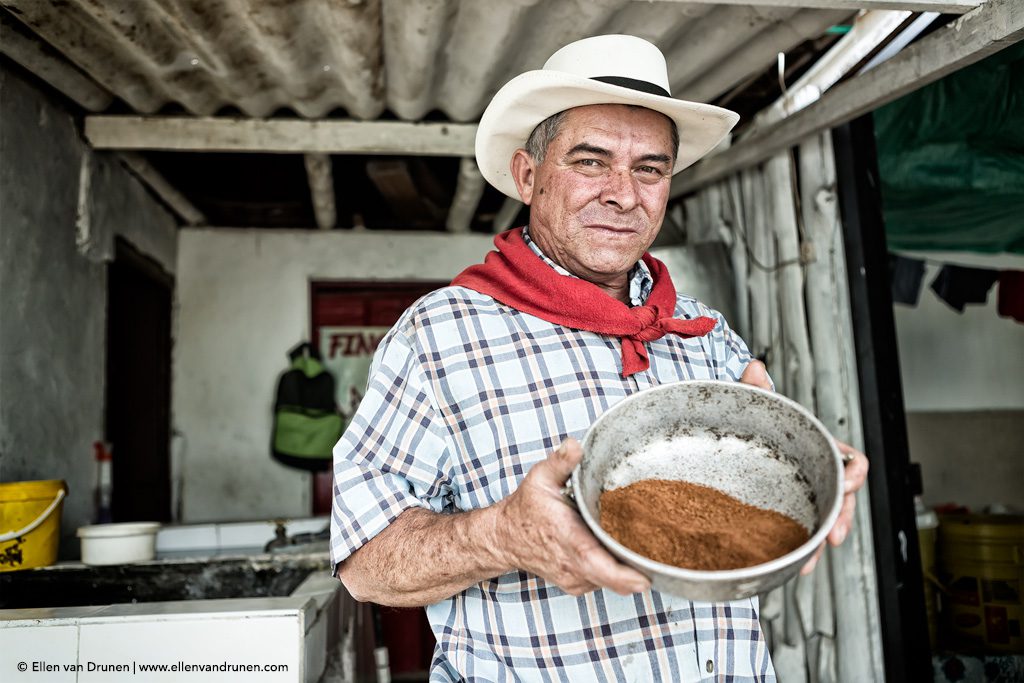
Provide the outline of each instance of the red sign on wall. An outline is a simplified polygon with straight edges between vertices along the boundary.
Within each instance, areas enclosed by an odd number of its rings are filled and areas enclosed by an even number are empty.
[[[421,296],[448,283],[443,282],[423,283],[366,283],[312,282],[311,287],[311,317],[313,342],[320,350],[325,365],[335,378],[337,403],[346,420],[351,417],[363,395],[372,358],[380,341],[405,310]]]

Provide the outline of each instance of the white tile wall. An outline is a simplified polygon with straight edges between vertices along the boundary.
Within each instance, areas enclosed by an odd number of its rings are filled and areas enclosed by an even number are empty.
[[[162,527],[157,534],[156,549],[158,554],[173,553],[178,555],[193,551],[197,554],[215,554],[236,549],[262,549],[267,543],[275,538],[276,522],[271,520],[248,522],[200,524]],[[329,523],[329,517],[324,516],[315,518],[290,519],[285,521],[285,529],[288,536],[305,533],[314,533],[323,530]]]

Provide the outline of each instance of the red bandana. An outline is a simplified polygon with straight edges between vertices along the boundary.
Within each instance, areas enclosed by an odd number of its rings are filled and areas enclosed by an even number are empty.
[[[596,285],[581,279],[561,275],[537,256],[524,241],[520,227],[495,236],[494,243],[498,250],[489,252],[483,264],[471,266],[458,275],[451,283],[488,295],[504,304],[552,323],[620,338],[623,363],[622,376],[626,377],[649,368],[649,357],[643,342],[655,341],[670,333],[685,337],[704,336],[714,328],[718,321],[708,317],[681,320],[672,318],[676,302],[676,292],[664,263],[645,253],[643,258],[655,283],[645,306],[630,307],[611,297]]]

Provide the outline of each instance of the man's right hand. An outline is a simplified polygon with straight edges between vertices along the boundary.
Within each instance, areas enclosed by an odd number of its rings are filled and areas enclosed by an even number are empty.
[[[499,503],[501,507],[497,531],[499,542],[507,564],[535,574],[572,595],[578,596],[602,587],[608,588],[622,595],[645,591],[650,588],[650,582],[643,574],[617,561],[600,543],[590,531],[578,513],[562,499],[561,490],[582,457],[582,448],[577,440],[569,438],[545,459],[532,467],[517,490]]]

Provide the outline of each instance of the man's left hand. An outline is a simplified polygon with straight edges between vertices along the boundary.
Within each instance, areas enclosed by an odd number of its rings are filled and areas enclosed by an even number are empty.
[[[826,538],[834,546],[838,546],[845,540],[852,525],[856,503],[856,494],[864,485],[869,467],[869,462],[865,455],[851,446],[836,440],[836,444],[844,460],[844,498],[838,519]],[[764,364],[756,359],[748,364],[740,379],[741,382],[771,390],[772,386]],[[813,570],[824,549],[823,543],[801,570],[801,575],[807,575]]]
[[[840,513],[835,524],[826,538],[831,545],[838,546],[844,541],[852,525],[856,503],[856,492],[862,488],[866,480],[869,464],[867,457],[862,453],[851,446],[840,441],[836,440],[836,444],[844,460],[844,498]],[[823,543],[801,570],[801,575],[807,575],[813,570],[824,549]]]

